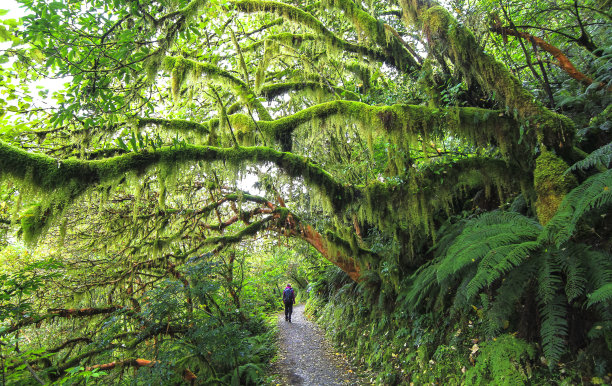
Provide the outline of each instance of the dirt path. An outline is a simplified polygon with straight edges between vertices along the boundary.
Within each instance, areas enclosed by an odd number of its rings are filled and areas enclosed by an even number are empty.
[[[315,325],[304,317],[304,305],[296,305],[294,309],[291,323],[284,321],[284,312],[278,316],[279,331],[279,360],[274,364],[273,371],[277,376],[275,384],[288,385],[302,385],[306,386],[315,385],[359,385],[363,384],[357,377],[344,358],[336,353],[331,346],[324,338],[323,332]]]

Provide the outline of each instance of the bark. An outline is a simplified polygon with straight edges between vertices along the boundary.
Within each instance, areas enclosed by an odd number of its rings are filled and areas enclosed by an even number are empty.
[[[521,32],[507,27],[499,26],[491,26],[491,31],[504,36],[508,35],[526,39],[543,50],[551,54],[557,60],[556,64],[569,75],[569,76],[587,86],[591,85],[594,81],[592,79],[576,69],[567,56],[558,48],[540,38],[525,32]],[[598,87],[600,88],[605,88],[605,84],[600,83]],[[612,91],[612,89],[608,87],[608,91]]]
[[[9,334],[29,325],[40,323],[47,319],[52,319],[58,317],[64,317],[68,318],[77,317],[85,317],[112,313],[125,307],[119,306],[112,306],[104,308],[67,309],[49,309],[47,314],[23,318],[16,323],[4,330],[0,331],[1,335]]]
[[[330,251],[336,248],[329,248],[333,246],[328,239],[315,230],[312,226],[299,224],[299,237],[306,241],[316,249],[328,260],[340,268],[349,275],[350,278],[358,282],[360,279],[361,270],[355,259],[350,256],[345,255],[339,251],[332,252]]]
[[[151,367],[155,365],[158,361],[153,361],[139,358],[137,359],[129,359],[121,361],[118,361],[86,367],[86,370],[89,371],[96,369],[103,370],[101,371],[114,369],[116,367],[120,367],[131,366],[139,368],[140,367]]]

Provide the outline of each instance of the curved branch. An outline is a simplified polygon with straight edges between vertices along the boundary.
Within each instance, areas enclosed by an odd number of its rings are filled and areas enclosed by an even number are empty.
[[[203,75],[208,76],[211,80],[217,84],[222,85],[230,84],[236,95],[240,97],[243,101],[257,112],[260,120],[271,120],[272,118],[266,109],[256,97],[254,92],[245,82],[240,79],[235,77],[227,71],[213,65],[179,57],[166,56],[163,60],[163,66],[167,69],[180,76],[179,83],[183,80],[186,71],[194,77],[199,77]]]
[[[569,75],[569,76],[587,86],[592,84],[593,80],[576,69],[567,56],[559,49],[540,38],[525,32],[521,32],[514,29],[501,26],[492,26],[490,29],[491,31],[501,35],[508,35],[523,38],[538,46],[538,47],[554,56],[557,62],[552,62],[557,65]],[[606,84],[600,83],[598,88],[605,88]],[[612,87],[607,90],[612,92]]]
[[[392,64],[401,70],[413,71],[419,69],[421,60],[416,53],[399,35],[394,29],[378,20],[362,9],[351,0],[332,0],[326,2],[326,5],[334,7],[341,10],[348,18],[356,28],[358,33],[363,33],[371,40],[383,49],[388,58],[392,58],[389,64]],[[388,36],[388,30],[395,37]]]
[[[320,21],[310,14],[296,7],[283,3],[271,1],[246,0],[229,2],[239,11],[247,13],[264,12],[275,13],[290,20],[301,24],[313,30],[320,36],[325,39],[326,43],[335,48],[358,54],[364,55],[374,60],[387,62],[395,66],[398,66],[397,58],[389,57],[386,53],[368,48],[368,47],[348,42],[338,37],[324,26]]]
[[[60,161],[45,155],[29,153],[21,149],[0,142],[0,171],[23,181],[43,191],[51,191],[69,188],[72,199],[93,185],[121,177],[128,172],[143,171],[152,166],[163,164],[178,164],[195,161],[224,161],[238,164],[246,162],[261,163],[272,162],[291,177],[303,177],[306,183],[324,190],[334,205],[338,205],[347,197],[352,197],[352,189],[345,187],[336,181],[330,174],[307,159],[298,155],[278,151],[265,147],[220,148],[208,146],[163,147],[154,151],[143,151],[136,153],[130,153],[104,160],[85,161],[72,159]]]

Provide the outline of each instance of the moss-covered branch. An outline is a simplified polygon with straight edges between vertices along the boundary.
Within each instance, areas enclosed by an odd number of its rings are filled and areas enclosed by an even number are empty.
[[[174,131],[184,133],[189,133],[208,134],[210,131],[209,125],[186,120],[174,119],[148,118],[138,118],[138,127],[142,128],[148,125],[156,125]]]
[[[294,48],[298,48],[305,41],[316,41],[316,35],[308,33],[309,34],[295,34],[286,32],[284,33],[274,34],[266,36],[265,39],[257,41],[243,48],[243,51],[254,51],[260,47],[264,47],[266,40],[270,41],[271,40],[276,41],[280,43]]]
[[[387,55],[379,50],[374,50],[368,47],[348,42],[338,37],[331,31],[324,26],[320,21],[310,14],[296,7],[283,3],[271,1],[249,0],[244,0],[240,1],[230,1],[230,4],[234,5],[237,10],[248,13],[262,12],[275,13],[294,22],[301,24],[313,30],[319,36],[330,46],[338,50],[351,52],[366,56],[377,61],[384,61],[397,66],[396,59]]]
[[[319,90],[329,92],[329,88],[318,82],[288,82],[284,83],[276,83],[269,85],[263,86],[260,91],[260,94],[270,99],[291,91],[313,90],[315,91]],[[333,92],[345,100],[358,101],[360,100],[359,95],[351,91],[338,87],[333,87]]]
[[[188,75],[194,78],[198,78],[202,76],[206,76],[213,82],[220,85],[230,85],[236,95],[242,99],[245,103],[256,111],[260,120],[272,120],[270,114],[256,97],[254,92],[245,82],[226,71],[214,65],[207,63],[198,62],[180,57],[176,57],[166,56],[163,61],[163,67],[172,73],[173,79],[173,90],[175,94],[178,93],[177,89]]]
[[[324,190],[331,201],[338,203],[352,194],[350,189],[339,184],[330,174],[307,159],[295,154],[280,152],[267,147],[221,148],[206,146],[165,147],[152,151],[144,151],[126,154],[104,160],[89,161],[72,159],[60,161],[46,155],[30,153],[18,148],[0,142],[0,168],[3,179],[9,176],[23,181],[42,191],[48,192],[69,187],[75,196],[90,186],[120,177],[129,172],[142,172],[155,165],[175,165],[196,161],[224,161],[237,164],[270,162],[275,164],[288,175],[294,177],[302,177],[306,183]]]
[[[119,306],[112,306],[108,307],[91,308],[81,309],[51,309],[45,314],[35,316],[25,317],[21,319],[16,323],[0,331],[1,335],[9,334],[29,325],[38,324],[46,320],[51,320],[58,317],[69,318],[77,318],[101,315],[106,314],[110,314],[117,311],[124,310],[126,308]]]
[[[364,198],[357,203],[358,217],[363,221],[377,225],[382,229],[397,230],[403,227],[409,235],[421,232],[435,236],[434,219],[466,208],[455,208],[456,203],[464,201],[468,193],[477,190],[482,190],[485,197],[496,197],[499,202],[503,202],[507,197],[521,191],[528,197],[532,196],[532,175],[528,173],[517,173],[517,168],[500,159],[484,158],[465,158],[451,164],[433,165],[425,169],[411,171],[404,182],[393,181],[386,183],[371,183],[362,190]]]
[[[415,58],[399,36],[389,36],[388,31],[385,27],[384,23],[378,20],[365,11],[351,0],[327,0],[322,3],[329,7],[337,8],[342,11],[357,29],[358,34],[363,35],[368,39],[374,42],[383,49],[391,64],[404,71],[414,71],[420,67]]]
[[[551,148],[570,151],[575,131],[574,123],[568,118],[550,111],[535,99],[533,95],[524,88],[517,78],[512,75],[505,65],[487,53],[480,47],[471,31],[462,25],[445,9],[433,1],[425,0],[414,1],[402,0],[400,2],[406,20],[422,28],[423,33],[428,39],[430,49],[443,53],[455,64],[469,81],[476,81],[486,90],[495,94],[500,100],[504,102],[510,111],[525,122],[526,132],[534,132],[542,143]]]

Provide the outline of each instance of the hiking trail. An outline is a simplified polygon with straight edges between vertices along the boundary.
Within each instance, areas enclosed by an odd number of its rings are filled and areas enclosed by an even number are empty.
[[[279,348],[278,359],[273,365],[272,373],[276,376],[276,381],[272,384],[313,386],[326,385],[364,385],[368,383],[359,379],[343,355],[337,353],[325,338],[322,330],[304,316],[304,304],[294,306],[291,324],[284,320],[284,311],[278,315],[279,335]]]

